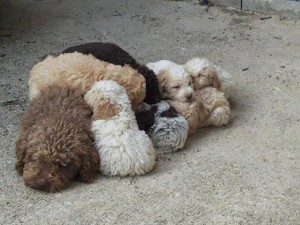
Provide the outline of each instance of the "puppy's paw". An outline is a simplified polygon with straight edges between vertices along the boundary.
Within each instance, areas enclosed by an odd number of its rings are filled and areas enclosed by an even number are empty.
[[[216,126],[218,126],[227,125],[229,121],[231,112],[230,113],[230,108],[227,106],[220,106],[213,109],[213,110],[210,115],[207,122],[207,125]]]

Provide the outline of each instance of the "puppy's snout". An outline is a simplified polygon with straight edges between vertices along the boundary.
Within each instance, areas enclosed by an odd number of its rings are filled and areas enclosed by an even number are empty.
[[[191,94],[190,94],[186,96],[187,100],[191,100],[193,96],[192,92]]]
[[[36,189],[40,190],[47,191],[49,190],[50,184],[47,180],[42,178],[43,179],[39,179],[36,186]]]

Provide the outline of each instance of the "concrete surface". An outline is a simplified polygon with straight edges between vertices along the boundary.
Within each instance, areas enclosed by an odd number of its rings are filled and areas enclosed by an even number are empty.
[[[218,5],[224,6],[227,7],[233,7],[237,9],[241,9],[241,6],[242,0],[210,0],[213,4]]]
[[[221,6],[229,7],[233,7],[237,9],[241,9],[245,11],[251,11],[263,13],[268,14],[272,14],[279,15],[292,18],[296,18],[300,19],[300,1],[298,0],[210,0],[213,4]],[[190,0],[186,0],[184,1],[188,1]]]
[[[251,224],[298,225],[300,220],[300,155],[299,151],[300,123],[300,78],[300,21],[278,19],[277,17],[261,20],[262,16],[254,14],[243,14],[186,2],[153,0],[119,1],[91,0],[84,1],[74,0],[15,1],[1,2],[0,13],[0,86],[1,133],[0,184],[0,224],[146,224]],[[27,102],[27,85],[29,69],[42,57],[50,52],[56,52],[74,44],[97,40],[102,41],[113,41],[127,50],[144,63],[161,59],[170,59],[179,62],[184,62],[194,56],[205,56],[232,73],[237,83],[233,91],[232,108],[233,112],[231,124],[227,127],[203,129],[189,139],[186,148],[178,153],[158,155],[156,169],[149,175],[131,178],[111,178],[100,176],[95,183],[88,185],[75,183],[67,190],[54,194],[44,194],[25,187],[14,169],[15,156],[14,151],[14,143],[18,130],[19,121]]]
[[[300,4],[299,0],[243,0],[242,2],[242,6],[243,10],[247,10],[265,13],[270,14],[275,14],[287,16],[294,18],[299,18],[300,20]]]

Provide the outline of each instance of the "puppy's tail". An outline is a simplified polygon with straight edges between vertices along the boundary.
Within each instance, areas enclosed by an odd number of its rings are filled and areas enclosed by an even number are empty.
[[[231,74],[221,68],[217,66],[215,66],[215,67],[217,71],[219,79],[220,78],[222,85],[222,92],[224,92],[226,98],[229,99],[231,94],[232,88],[234,85],[234,80]]]

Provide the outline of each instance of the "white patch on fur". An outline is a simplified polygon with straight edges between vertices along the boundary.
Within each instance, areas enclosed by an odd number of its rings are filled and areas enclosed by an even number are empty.
[[[178,114],[178,117],[161,117],[160,114],[170,108],[170,106],[166,101],[162,101],[156,104],[158,109],[155,115],[155,120],[154,124],[150,129],[148,133],[152,141],[155,148],[161,151],[165,152],[172,151],[176,151],[184,147],[187,138],[188,132],[188,123],[184,117]]]
[[[92,128],[91,128],[95,138],[95,144],[99,152],[101,161],[100,169],[103,174],[113,176],[118,175],[123,176],[132,175],[130,176],[144,174],[152,170],[155,162],[155,151],[151,141],[144,131],[139,131],[134,112],[132,111],[130,101],[124,88],[114,81],[106,81],[102,81],[96,82],[92,89],[99,89],[104,96],[110,99],[118,108],[120,110],[116,116],[105,120],[96,120],[92,122]]]

